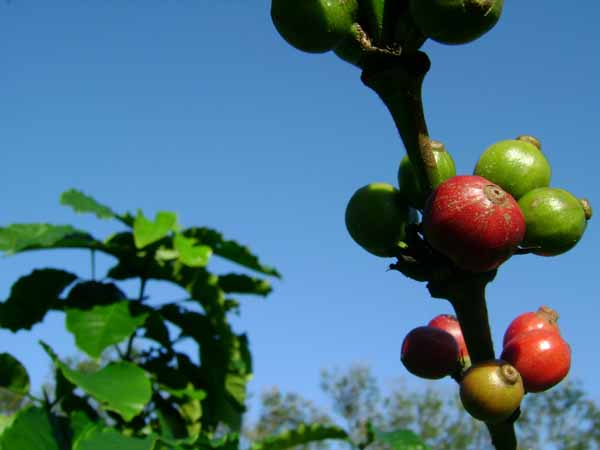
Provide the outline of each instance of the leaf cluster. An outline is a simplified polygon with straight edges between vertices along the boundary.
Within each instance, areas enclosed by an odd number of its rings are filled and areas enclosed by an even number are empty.
[[[70,190],[61,195],[61,203],[80,213],[94,214],[99,219],[117,221],[124,229],[103,239],[69,225],[43,223],[15,224],[0,227],[0,251],[8,255],[16,255],[27,251],[69,248],[106,255],[116,261],[102,278],[85,279],[59,268],[41,268],[19,278],[12,286],[9,297],[0,304],[0,327],[16,332],[30,329],[43,320],[50,310],[64,314],[66,328],[73,336],[77,346],[89,359],[84,363],[75,364],[72,358],[59,356],[48,342],[39,342],[53,364],[54,378],[42,399],[32,394],[28,372],[15,356],[7,353],[0,354],[0,388],[15,398],[5,397],[5,405],[12,414],[0,415],[0,450],[99,450],[109,448],[125,450],[232,450],[241,447],[242,416],[246,409],[247,384],[252,375],[252,360],[248,336],[234,332],[228,317],[239,310],[241,303],[231,295],[267,296],[271,291],[270,278],[281,278],[277,270],[264,264],[246,246],[225,238],[218,231],[204,227],[182,228],[175,213],[161,210],[152,220],[141,212],[120,214],[79,191]],[[257,432],[246,446],[253,450],[276,450],[333,439],[363,448],[375,441],[387,442],[396,450],[426,449],[415,434],[406,430],[389,434],[370,427],[368,440],[355,445],[352,434],[317,417],[307,416],[294,420],[293,427],[281,416],[279,426]],[[176,301],[156,299],[145,292],[150,281],[168,282],[183,290],[186,298]],[[244,272],[214,273],[207,267],[212,257],[219,257],[242,268]],[[127,296],[120,287],[121,281],[139,280],[139,293],[134,296]],[[183,352],[180,344],[184,341],[193,341],[196,355]],[[13,399],[25,399],[25,403],[15,403]]]
[[[252,360],[247,335],[234,332],[228,317],[239,309],[241,303],[233,295],[248,294],[264,297],[271,292],[270,278],[280,278],[278,270],[264,264],[246,246],[225,238],[218,231],[204,227],[182,228],[174,212],[160,211],[152,220],[141,212],[120,214],[79,191],[70,190],[62,194],[60,202],[80,213],[94,214],[99,219],[116,221],[124,228],[102,240],[71,225],[40,223],[14,224],[0,227],[0,251],[7,255],[16,255],[28,251],[70,248],[107,255],[116,262],[101,279],[85,279],[59,268],[41,268],[21,277],[12,285],[9,296],[0,306],[0,326],[13,332],[28,330],[43,321],[49,311],[64,313],[66,329],[74,336],[76,346],[92,360],[98,360],[110,350],[116,356],[89,370],[68,364],[68,359],[59,357],[48,343],[40,342],[54,365],[53,392],[44,392],[44,399],[36,398],[31,391],[28,373],[16,357],[8,353],[0,353],[0,388],[15,398],[28,398],[27,405],[0,420],[0,449],[83,450],[114,448],[137,450],[220,448],[237,448],[242,415],[245,411],[246,385],[252,375]],[[184,300],[166,301],[148,296],[145,289],[153,279],[174,284],[185,292]],[[245,270],[215,275],[207,266],[212,257],[222,258]],[[119,287],[121,281],[139,279],[139,295],[129,297]],[[194,342],[197,356],[181,352],[180,343],[185,340]],[[217,427],[225,425],[231,432],[223,436],[216,435]]]

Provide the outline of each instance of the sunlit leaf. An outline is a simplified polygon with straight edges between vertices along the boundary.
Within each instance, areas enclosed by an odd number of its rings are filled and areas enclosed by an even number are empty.
[[[302,423],[297,428],[285,431],[279,434],[261,440],[252,444],[251,450],[281,450],[296,446],[329,439],[337,439],[346,441],[350,439],[345,431],[339,427],[316,424],[307,425]]]
[[[180,389],[174,389],[168,386],[160,385],[161,389],[175,397],[182,399],[186,399],[186,398],[198,400],[204,400],[206,397],[206,392],[202,390],[194,388],[190,383],[186,388]]]
[[[113,428],[102,429],[98,427],[90,428],[87,432],[81,434],[73,446],[73,450],[153,450],[156,441],[156,437],[147,437],[143,439],[125,436],[121,434]]]
[[[148,314],[132,315],[129,301],[123,301],[104,306],[96,306],[89,310],[73,309],[66,309],[66,327],[75,336],[76,346],[93,358],[98,358],[107,347],[117,344],[128,337],[145,322]]]
[[[410,430],[406,430],[404,429],[387,432],[382,431],[371,425],[371,429],[375,440],[383,444],[386,444],[392,450],[430,450],[430,449],[417,434]]]
[[[237,402],[240,407],[244,407],[246,396],[246,386],[251,376],[247,375],[227,374],[225,381],[225,388],[227,393]]]
[[[173,241],[174,248],[178,253],[180,261],[184,264],[191,267],[205,267],[212,253],[212,249],[208,246],[204,245],[198,245],[195,239],[191,238],[187,238],[181,234],[176,234]]]
[[[260,262],[257,256],[252,253],[249,248],[238,243],[232,240],[225,240],[221,233],[209,228],[201,227],[186,228],[183,232],[185,236],[195,238],[201,244],[211,247],[216,255],[258,272],[273,276],[280,278],[281,276],[277,270]]]
[[[62,193],[60,199],[60,203],[63,205],[70,206],[75,212],[82,213],[90,213],[94,214],[101,219],[108,219],[113,218],[117,215],[110,208],[97,202],[94,198],[88,196],[82,192],[74,189],[71,189]]]
[[[6,227],[0,227],[0,251],[4,252],[9,255],[27,250],[38,249],[63,248],[88,248],[93,249],[101,247],[101,244],[90,235],[69,225],[55,225],[44,223],[32,223],[28,224],[13,224]]]
[[[137,248],[142,248],[163,238],[171,231],[176,231],[178,227],[176,214],[172,212],[158,212],[155,217],[154,222],[145,217],[141,211],[139,210],[134,222],[133,231],[134,241]]]
[[[120,415],[127,421],[131,420],[142,411],[151,398],[152,393],[150,381],[146,372],[134,364],[124,361],[109,364],[95,373],[87,373],[72,369],[62,362],[48,345],[42,342],[41,344],[52,359],[55,365],[60,368],[64,377],[103,404],[105,409],[113,411]]]
[[[6,429],[11,426],[15,418],[15,415],[0,415],[0,450],[3,450],[2,443],[2,435],[5,430]]]
[[[56,438],[47,412],[41,408],[31,407],[27,407],[19,412],[14,418],[13,423],[5,429],[0,438],[0,448],[3,450],[61,450]]]

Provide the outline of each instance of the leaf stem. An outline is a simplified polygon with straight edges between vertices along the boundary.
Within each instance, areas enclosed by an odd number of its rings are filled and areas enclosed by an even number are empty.
[[[430,67],[429,57],[422,51],[398,56],[394,55],[377,53],[370,54],[365,57],[361,79],[363,83],[377,93],[391,114],[415,171],[421,187],[424,193],[428,193],[434,188],[436,177],[436,163],[432,149],[424,114],[422,99],[422,85],[424,78]]]
[[[91,279],[94,280],[96,279],[96,260],[95,255],[96,257],[96,251],[95,249],[91,249],[90,251],[91,255]]]

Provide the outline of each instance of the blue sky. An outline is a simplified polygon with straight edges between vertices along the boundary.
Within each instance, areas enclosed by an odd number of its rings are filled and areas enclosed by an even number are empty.
[[[303,54],[283,42],[270,22],[268,0],[48,2],[16,0],[0,4],[0,144],[4,190],[0,223],[33,222],[72,223],[103,237],[116,230],[114,224],[76,215],[57,204],[60,192],[77,187],[119,211],[142,208],[149,216],[160,210],[178,211],[182,225],[209,225],[252,247],[266,263],[275,265],[285,276],[268,299],[246,298],[235,328],[250,335],[256,370],[250,389],[256,394],[272,384],[322,402],[318,387],[320,368],[346,367],[355,362],[369,363],[383,382],[402,376],[415,389],[428,384],[409,375],[399,361],[400,344],[407,331],[450,309],[445,301],[430,299],[424,286],[385,269],[391,261],[368,254],[350,240],[343,221],[346,203],[356,188],[373,181],[394,183],[398,163],[405,152],[388,113],[375,95],[361,84],[359,71],[331,54]],[[600,6],[590,0],[581,0],[576,7],[557,1],[507,2],[499,25],[479,41],[463,46],[424,45],[433,63],[424,85],[425,108],[431,136],[444,142],[455,159],[459,173],[470,174],[480,153],[493,142],[528,133],[538,137],[553,168],[552,184],[599,205],[597,136],[600,92],[599,41],[596,28]],[[599,228],[593,219],[581,243],[572,251],[556,258],[516,257],[505,264],[487,294],[492,330],[498,352],[504,330],[513,317],[546,304],[559,311],[561,330],[573,350],[571,377],[580,379],[595,400],[600,401],[600,365],[597,360],[600,339],[598,269]],[[0,331],[0,351],[12,351],[26,364],[35,386],[40,386],[50,363],[36,341],[42,337],[64,355],[75,353],[73,338],[63,331],[63,316],[51,315],[31,333]],[[89,254],[63,250],[0,259],[0,295],[7,297],[11,283],[37,266],[51,265],[89,276]],[[148,287],[163,299],[179,294],[159,284]],[[433,383],[443,389],[453,389],[451,380]],[[214,270],[225,268],[215,260]]]

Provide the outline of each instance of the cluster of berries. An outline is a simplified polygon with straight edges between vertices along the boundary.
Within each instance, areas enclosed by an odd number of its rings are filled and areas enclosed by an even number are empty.
[[[345,220],[350,235],[361,247],[378,256],[396,256],[406,245],[406,225],[417,222],[417,210],[422,210],[422,233],[428,245],[451,260],[459,268],[473,272],[482,272],[495,269],[505,261],[519,248],[538,255],[553,256],[561,254],[573,248],[580,240],[592,215],[589,203],[560,188],[550,187],[551,169],[538,140],[530,136],[519,136],[518,138],[500,141],[487,148],[478,160],[472,175],[457,175],[453,159],[441,143],[432,141],[431,146],[436,163],[436,189],[427,197],[419,186],[415,171],[407,156],[401,161],[398,173],[399,190],[387,183],[372,183],[357,190],[348,203]]]
[[[492,28],[500,18],[504,0],[411,0],[404,2],[391,2],[383,0],[272,0],[271,9],[272,20],[280,35],[293,47],[309,53],[321,53],[332,51],[342,59],[359,66],[364,53],[376,48],[393,53],[416,51],[428,38],[443,44],[464,44],[479,38]]]
[[[548,390],[564,379],[569,372],[571,359],[570,347],[561,336],[557,323],[558,315],[553,309],[542,306],[537,311],[521,314],[510,323],[503,337],[503,349],[500,359],[484,361],[472,365],[459,323],[453,315],[439,315],[432,319],[427,326],[418,327],[409,332],[402,343],[401,360],[408,371],[417,376],[428,379],[438,379],[452,375],[460,384],[460,397],[464,407],[475,418],[490,423],[502,422],[515,414],[525,393],[535,393]]]

